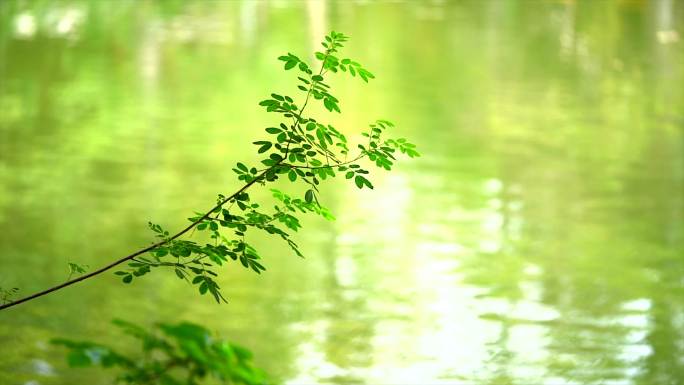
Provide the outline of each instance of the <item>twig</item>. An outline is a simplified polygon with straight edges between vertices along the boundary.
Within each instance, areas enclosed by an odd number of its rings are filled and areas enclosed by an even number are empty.
[[[220,208],[226,203],[237,196],[262,179],[266,173],[280,164],[281,160],[269,168],[264,171],[233,194],[223,200],[207,212],[201,217],[193,222],[182,230],[169,238],[151,245],[119,259],[99,269],[92,272],[67,281],[63,283],[44,290],[14,301],[0,305],[0,311],[20,304],[40,297],[98,275],[112,268],[135,258],[135,257],[155,249],[160,246],[167,244],[183,235],[192,229],[201,222],[208,218],[214,211]]]

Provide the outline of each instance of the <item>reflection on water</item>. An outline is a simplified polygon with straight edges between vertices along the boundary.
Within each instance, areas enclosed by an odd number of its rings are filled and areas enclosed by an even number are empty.
[[[325,1],[115,2],[81,0],[57,2],[2,1],[0,12],[0,286],[17,285],[26,293],[66,279],[68,261],[97,266],[148,242],[145,224],[149,218],[172,227],[234,186],[227,164],[255,157],[247,146],[272,118],[256,108],[256,101],[270,91],[292,89],[292,79],[283,76],[274,58],[286,51],[305,54],[329,27],[351,34],[350,51],[379,75],[371,85],[339,84],[344,115],[328,117],[353,135],[370,120],[385,116],[400,123],[399,134],[416,139],[425,157],[404,163],[392,174],[377,174],[375,192],[358,191],[342,182],[328,187],[326,202],[340,218],[333,225],[310,219],[300,240],[309,257],[302,261],[263,239],[261,249],[268,250],[268,273],[259,278],[231,265],[223,282],[231,304],[222,307],[200,300],[173,276],[158,275],[124,288],[113,276],[104,276],[0,315],[0,384],[110,383],[102,372],[73,372],[64,367],[60,353],[45,343],[51,336],[112,338],[107,321],[116,316],[144,323],[180,318],[202,323],[254,349],[260,364],[286,383],[481,384],[547,383],[678,384],[684,377],[684,96],[683,3],[669,0],[621,2],[602,1],[529,3],[524,1],[422,2]]]

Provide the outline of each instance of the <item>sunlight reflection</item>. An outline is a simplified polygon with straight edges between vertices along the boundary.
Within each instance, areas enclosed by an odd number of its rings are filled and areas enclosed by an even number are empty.
[[[27,12],[16,15],[14,22],[15,24],[15,36],[18,38],[30,39],[36,34],[37,28],[35,17],[31,14]]]
[[[682,135],[682,68],[682,3],[672,0],[597,2],[565,1],[526,7],[524,1],[250,1],[0,1],[7,33],[0,38],[0,219],[6,221],[0,235],[4,275],[0,283],[56,281],[76,249],[94,266],[98,259],[149,241],[143,223],[148,219],[179,223],[214,193],[235,186],[226,162],[258,161],[250,143],[275,116],[258,109],[257,102],[270,90],[287,90],[297,70],[282,73],[277,57],[284,51],[306,56],[330,27],[352,35],[347,53],[376,71],[377,80],[367,85],[341,74],[331,81],[343,103],[342,114],[321,114],[322,119],[358,135],[362,121],[379,115],[397,119],[396,135],[414,138],[425,156],[411,162],[401,160],[390,174],[371,168],[373,191],[339,181],[322,188],[321,195],[339,219],[331,224],[313,217],[296,236],[308,259],[288,259],[277,244],[255,239],[268,261],[268,273],[255,277],[229,264],[225,286],[231,304],[217,308],[197,299],[173,274],[130,285],[123,296],[117,281],[106,279],[35,308],[35,324],[11,315],[1,324],[0,383],[27,383],[24,370],[34,376],[26,357],[35,357],[36,348],[27,342],[66,327],[83,333],[84,338],[117,338],[107,330],[93,329],[121,313],[143,322],[185,316],[230,333],[255,352],[275,378],[290,383],[497,384],[615,384],[673,383],[684,376],[682,287],[683,208],[684,150]],[[40,377],[41,384],[84,383],[55,361],[56,378]],[[91,314],[82,318],[83,303]],[[105,381],[94,374],[92,383]]]

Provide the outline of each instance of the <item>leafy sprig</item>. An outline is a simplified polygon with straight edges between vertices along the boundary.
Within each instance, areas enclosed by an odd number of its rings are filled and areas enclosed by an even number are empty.
[[[75,274],[85,274],[89,266],[72,262],[68,262],[69,271],[69,275],[67,279],[68,281]]]
[[[7,289],[0,287],[0,305],[5,304],[11,303],[12,302],[11,298],[19,292],[19,288],[15,287],[14,287]]]
[[[165,243],[151,250],[149,257],[139,257],[129,263],[129,269],[117,272],[126,284],[156,268],[163,267],[172,268],[178,277],[198,286],[199,294],[211,293],[217,303],[225,300],[216,281],[218,267],[232,260],[259,274],[266,269],[260,254],[246,239],[254,231],[263,231],[279,237],[289,245],[296,255],[303,256],[298,246],[291,238],[291,232],[297,232],[302,226],[297,214],[316,213],[330,220],[335,219],[329,210],[320,204],[320,185],[322,181],[333,178],[339,173],[354,181],[358,188],[374,188],[368,177],[370,173],[359,161],[366,158],[385,170],[390,170],[396,161],[395,152],[399,151],[411,157],[419,156],[414,146],[405,139],[384,139],[385,131],[395,126],[389,120],[378,120],[370,125],[369,131],[362,135],[368,138],[367,144],[357,144],[358,153],[349,161],[349,144],[347,138],[333,126],[303,114],[310,99],[320,100],[329,111],[340,112],[339,100],[331,94],[331,87],[324,81],[328,72],[348,71],[352,76],[357,74],[366,81],[375,77],[358,63],[349,59],[338,59],[336,55],[348,36],[332,31],[322,44],[326,51],[316,53],[316,58],[322,62],[319,70],[315,75],[308,63],[291,53],[278,57],[284,64],[284,70],[299,69],[300,89],[306,92],[303,102],[298,105],[291,96],[274,93],[259,103],[266,111],[282,115],[283,122],[265,129],[268,139],[256,141],[257,153],[265,155],[258,165],[250,165],[240,162],[232,169],[239,181],[263,185],[280,179],[306,186],[302,198],[291,196],[277,189],[271,190],[278,203],[270,210],[264,210],[245,190],[229,199],[219,195],[217,206],[209,216],[199,213],[189,219],[197,231],[206,233],[211,241],[203,245],[193,240],[168,239],[169,233],[159,225],[150,223],[150,229]]]
[[[254,232],[264,232],[279,237],[301,258],[302,253],[291,235],[302,227],[298,214],[314,213],[330,220],[335,219],[329,210],[322,205],[319,187],[322,182],[343,175],[360,189],[373,187],[366,159],[383,170],[392,170],[398,152],[412,158],[419,156],[415,146],[404,138],[386,138],[386,132],[395,126],[389,120],[378,120],[370,125],[363,142],[353,147],[345,135],[330,123],[306,114],[306,108],[311,101],[318,101],[330,112],[341,112],[340,104],[326,80],[331,73],[348,73],[367,82],[375,76],[355,60],[337,56],[349,37],[333,30],[322,43],[324,50],[314,53],[320,65],[316,73],[308,63],[291,53],[278,57],[284,64],[284,70],[297,70],[298,89],[304,92],[303,100],[296,102],[292,96],[280,93],[272,93],[258,104],[270,112],[278,114],[281,121],[275,125],[265,128],[266,138],[253,142],[263,157],[257,165],[238,162],[232,170],[244,185],[231,195],[219,194],[215,206],[207,212],[198,212],[189,218],[190,224],[173,235],[159,224],[149,223],[150,230],[155,234],[156,242],[108,265],[58,285],[13,302],[0,305],[0,310],[31,300],[102,273],[126,262],[128,268],[115,272],[126,284],[155,270],[162,269],[172,270],[177,277],[195,286],[201,295],[210,293],[217,302],[226,301],[216,280],[220,267],[234,261],[259,274],[266,270],[262,256],[249,241]],[[275,203],[271,209],[251,197],[247,191],[254,185],[264,186],[281,179],[300,187],[298,193],[292,195],[272,188]],[[194,233],[206,234],[206,242],[181,238]],[[85,273],[80,265],[70,266],[72,273]]]
[[[203,383],[214,383],[212,379],[224,383],[244,385],[255,385],[268,383],[265,372],[254,365],[252,352],[238,345],[215,337],[209,331],[198,325],[186,322],[175,324],[155,324],[155,331],[149,331],[137,325],[121,320],[114,320],[113,324],[129,335],[141,342],[141,354],[134,356],[120,353],[108,346],[90,341],[75,341],[67,339],[53,339],[51,343],[68,348],[67,361],[70,367],[81,367],[100,366],[104,368],[117,368],[120,372],[116,377],[116,383],[135,384],[195,385]]]

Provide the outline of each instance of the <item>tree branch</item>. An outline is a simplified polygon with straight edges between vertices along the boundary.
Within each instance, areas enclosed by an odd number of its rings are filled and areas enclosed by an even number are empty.
[[[313,170],[318,169],[329,169],[354,163],[359,160],[365,156],[363,153],[353,159],[348,161],[336,163],[332,165],[318,166],[305,166],[295,165],[288,163],[283,163],[282,166],[286,166],[292,169],[309,169]]]
[[[138,256],[151,251],[159,247],[167,244],[185,234],[196,227],[200,223],[209,218],[214,211],[219,209],[225,204],[246,190],[255,183],[263,180],[267,173],[283,165],[292,168],[318,169],[323,168],[328,168],[352,163],[361,158],[364,154],[359,155],[356,159],[346,162],[339,162],[329,150],[322,148],[327,161],[329,154],[337,164],[333,166],[328,165],[320,167],[302,166],[297,166],[289,164],[283,162],[287,159],[291,142],[289,140],[283,157],[271,166],[263,170],[253,179],[237,191],[219,202],[210,210],[183,229],[172,236],[132,253],[96,270],[73,279],[68,279],[63,283],[11,302],[0,305],[0,311],[43,296],[93,277],[98,275],[128,261],[133,260]],[[302,115],[308,103],[316,85],[320,81],[314,80],[311,75],[311,82],[302,106],[297,113],[289,111],[293,115],[294,123],[292,128],[301,130],[300,121],[303,120]],[[334,44],[327,48],[318,75],[321,76],[327,72],[326,64],[331,52],[335,51]],[[308,141],[306,135],[302,136]]]
[[[119,259],[99,269],[89,273],[44,290],[14,301],[0,305],[0,311],[43,296],[98,275],[116,266],[133,259],[137,256],[153,250],[158,247],[167,244],[183,235],[192,229],[197,225],[209,217],[211,213],[220,208],[226,203],[240,194],[257,182],[262,180],[266,173],[280,164],[282,160],[265,170],[237,191],[220,202],[202,216],[180,231],[169,238],[151,245]]]

